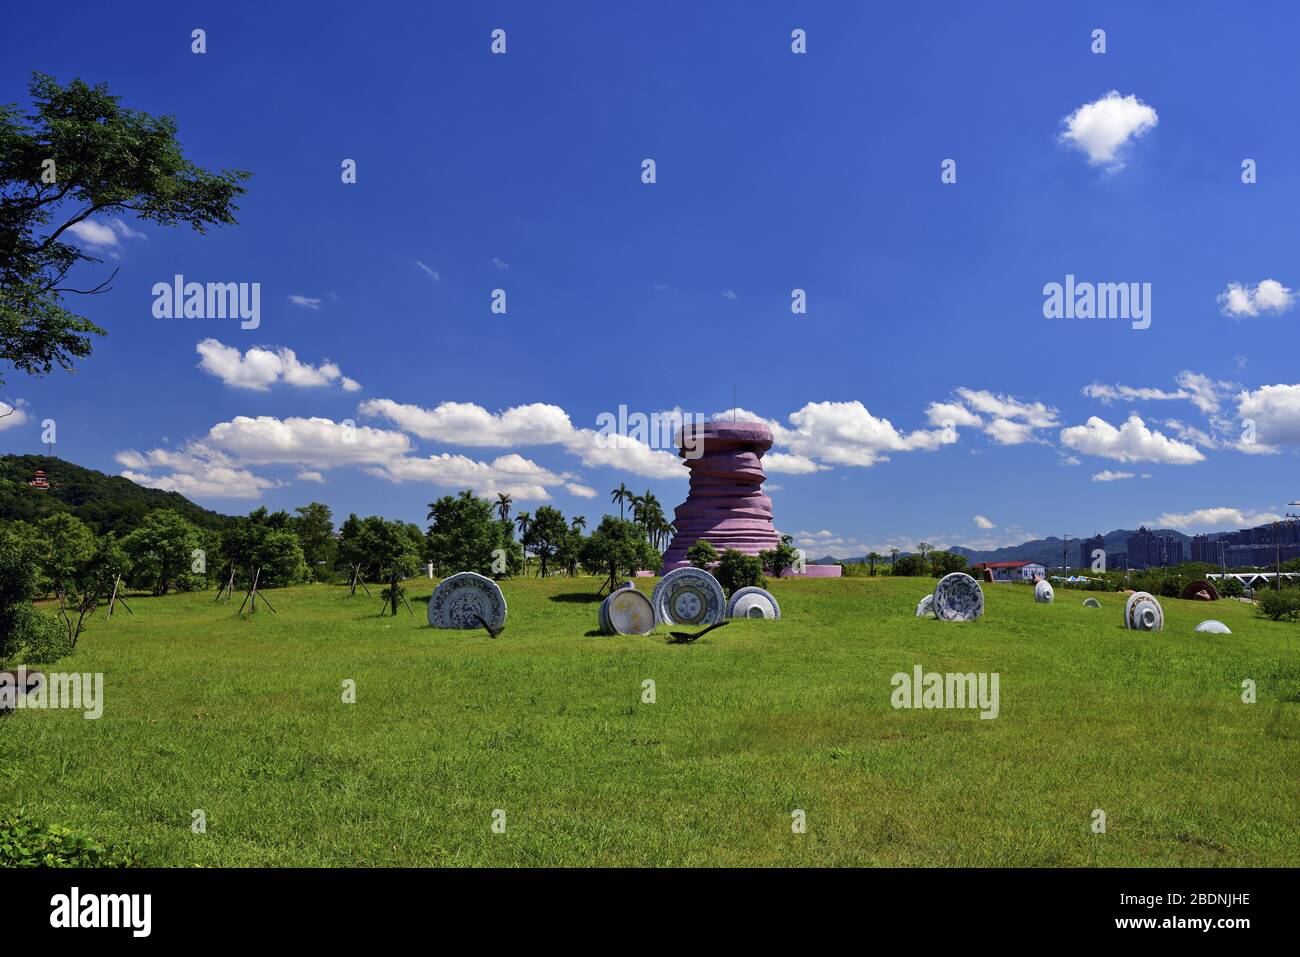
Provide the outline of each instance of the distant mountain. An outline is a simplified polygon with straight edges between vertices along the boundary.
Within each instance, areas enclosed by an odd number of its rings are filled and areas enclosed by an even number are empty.
[[[50,514],[61,511],[73,513],[100,535],[112,530],[120,537],[137,528],[148,513],[161,508],[172,509],[197,526],[219,530],[231,522],[231,517],[201,507],[178,493],[146,488],[120,476],[112,476],[50,456],[30,455],[2,455],[0,459],[0,520],[35,522]],[[37,470],[43,470],[50,485],[48,489],[33,488],[28,484]]]
[[[1067,543],[1058,537],[1053,536],[991,550],[980,550],[967,548],[963,546],[953,546],[947,551],[965,556],[972,565],[983,562],[1029,561],[1039,562],[1050,567],[1060,567],[1064,556],[1066,565],[1079,568],[1080,548],[1085,539],[1093,536],[1070,536]],[[1116,529],[1104,534],[1104,548],[1108,554],[1126,553],[1128,536],[1135,534],[1136,529]],[[817,564],[864,562],[865,557],[846,559],[825,556],[810,563]],[[1159,534],[1190,542],[1191,537],[1172,529],[1152,529]],[[899,557],[908,553],[900,552]],[[1185,554],[1191,553],[1185,549]]]
[[[1068,542],[1054,536],[991,550],[978,550],[955,546],[948,550],[967,557],[971,565],[983,562],[1018,561],[1035,561],[1050,566],[1061,566],[1063,562],[1070,567],[1080,567],[1080,549],[1085,539],[1093,536],[1069,537]],[[1109,554],[1127,553],[1127,538],[1136,533],[1136,529],[1116,529],[1104,534],[1104,549]],[[1190,542],[1190,537],[1173,529],[1152,529],[1154,533]]]

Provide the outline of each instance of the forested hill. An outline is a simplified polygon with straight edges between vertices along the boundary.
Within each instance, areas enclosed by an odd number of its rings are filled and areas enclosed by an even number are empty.
[[[231,518],[198,506],[178,493],[145,488],[125,478],[82,467],[55,457],[35,455],[0,455],[0,521],[20,520],[32,523],[56,511],[69,511],[92,527],[98,535],[113,531],[120,537],[135,529],[148,513],[161,508],[172,509],[200,528],[222,529]],[[43,470],[50,484],[49,490],[39,490],[28,485],[37,469]]]

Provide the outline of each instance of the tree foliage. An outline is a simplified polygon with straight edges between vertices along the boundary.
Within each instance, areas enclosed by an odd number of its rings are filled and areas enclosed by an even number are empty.
[[[105,334],[95,323],[65,306],[64,296],[106,292],[113,278],[73,280],[74,268],[103,262],[67,240],[68,230],[95,215],[106,218],[128,214],[163,226],[188,225],[202,234],[211,226],[235,223],[236,200],[250,174],[239,170],[206,171],[183,157],[174,120],[123,107],[104,85],[90,86],[77,78],[62,86],[51,76],[35,72],[28,86],[33,110],[24,114],[15,104],[0,105],[0,361],[31,375],[47,375],[55,366],[67,369],[92,352],[92,337]]]
[[[737,550],[728,548],[723,552],[713,573],[729,596],[743,587],[761,587],[765,585],[762,563],[757,556],[749,556]]]
[[[798,559],[798,550],[794,547],[792,535],[783,535],[775,549],[760,551],[759,558],[762,566],[775,578],[780,578],[786,570],[793,567]]]
[[[581,563],[591,573],[606,576],[606,587],[616,583],[619,579],[629,577],[640,569],[657,567],[662,558],[646,539],[642,531],[632,522],[607,515],[583,544],[581,550]]]
[[[428,520],[429,524],[425,539],[425,553],[434,567],[435,574],[441,577],[464,571],[471,571],[485,575],[493,574],[494,550],[503,549],[510,564],[516,553],[516,547],[508,527],[510,519],[501,519],[496,505],[465,490],[454,496],[445,496],[429,504]],[[522,563],[522,552],[517,557]]]
[[[523,546],[539,558],[539,574],[545,578],[548,572],[551,558],[562,547],[570,535],[570,529],[562,513],[556,508],[549,506],[541,506],[536,511],[523,538]]]
[[[694,542],[686,551],[686,560],[694,567],[707,570],[719,560],[719,554],[714,546],[706,540],[701,538]]]

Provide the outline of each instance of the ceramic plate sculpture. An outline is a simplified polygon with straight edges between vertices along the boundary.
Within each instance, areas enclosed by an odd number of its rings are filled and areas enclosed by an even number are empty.
[[[1054,601],[1054,590],[1050,583],[1044,580],[1039,580],[1035,586],[1034,598],[1037,603],[1050,603]]]
[[[603,634],[610,634],[613,630],[609,622],[607,615],[607,610],[609,599],[612,594],[601,601],[598,611],[598,630]]]
[[[947,575],[938,583],[933,594],[933,610],[938,619],[948,621],[971,621],[983,615],[984,607],[984,596],[979,584],[974,578],[964,573],[956,572]]]
[[[1215,585],[1206,580],[1197,580],[1188,583],[1181,591],[1180,597],[1184,599],[1206,601],[1212,601],[1219,600],[1220,594]]]
[[[1100,602],[1096,599],[1090,597],[1083,600],[1082,604],[1084,607],[1095,608],[1101,608]]]
[[[472,572],[461,572],[444,579],[436,588],[428,606],[428,622],[434,628],[470,629],[483,627],[474,618],[478,615],[495,628],[504,625],[506,618],[506,601],[498,585],[489,578]]]
[[[727,605],[726,617],[731,618],[748,618],[779,619],[781,615],[779,606],[774,596],[767,589],[751,586],[739,589],[732,595]]]
[[[916,607],[916,617],[934,617],[933,606],[934,596],[931,594],[925,596]]]
[[[1204,620],[1193,629],[1198,632],[1225,634],[1232,634],[1230,628],[1220,621],[1214,620]]]
[[[680,567],[666,574],[655,588],[651,599],[657,622],[693,625],[709,625],[723,619],[726,608],[725,593],[716,579],[707,571],[692,567]]]
[[[644,635],[650,633],[655,628],[655,617],[652,604],[648,597],[634,588],[622,588],[611,594],[605,602],[605,617],[610,629],[615,633],[627,635]]]
[[[1126,604],[1125,619],[1127,628],[1134,630],[1153,631],[1159,631],[1163,629],[1163,610],[1155,597],[1148,593],[1139,591],[1130,596]]]

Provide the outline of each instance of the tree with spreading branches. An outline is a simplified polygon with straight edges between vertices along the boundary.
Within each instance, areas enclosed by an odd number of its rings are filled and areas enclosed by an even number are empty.
[[[116,274],[80,280],[72,274],[103,261],[69,240],[93,215],[105,229],[111,229],[125,214],[164,226],[187,225],[202,234],[211,226],[235,224],[236,200],[250,174],[239,170],[207,171],[183,157],[175,119],[126,108],[101,84],[93,87],[76,78],[63,86],[51,75],[34,73],[28,86],[33,110],[24,114],[16,104],[0,104],[0,370],[6,364],[23,373],[45,376],[56,367],[68,369],[92,352],[92,337],[106,334],[96,323],[65,305],[65,296],[91,296],[108,291]]]

